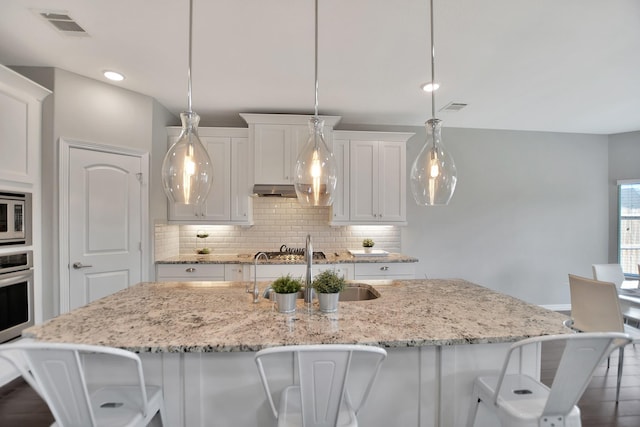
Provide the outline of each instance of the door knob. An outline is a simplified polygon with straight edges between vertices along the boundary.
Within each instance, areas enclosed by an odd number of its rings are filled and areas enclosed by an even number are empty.
[[[80,262],[76,262],[72,265],[74,269],[79,269],[92,267],[92,265],[84,265]]]

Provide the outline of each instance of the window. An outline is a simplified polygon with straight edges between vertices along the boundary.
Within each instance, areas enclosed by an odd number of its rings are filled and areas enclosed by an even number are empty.
[[[619,251],[618,258],[625,275],[639,275],[640,253],[640,181],[619,182],[619,221],[618,228],[619,232],[618,247]]]

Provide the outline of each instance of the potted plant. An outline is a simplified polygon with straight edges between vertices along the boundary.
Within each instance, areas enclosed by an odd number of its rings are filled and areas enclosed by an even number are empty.
[[[281,276],[273,282],[271,286],[276,295],[276,301],[279,313],[293,313],[296,309],[296,302],[298,294],[302,287],[302,281],[299,279],[294,279],[288,274],[285,276]]]
[[[362,245],[364,249],[365,253],[371,253],[372,251],[372,249],[375,244],[373,240],[369,238],[367,238],[363,240]]]
[[[320,311],[325,312],[336,312],[338,307],[339,294],[344,288],[346,283],[343,277],[339,276],[334,270],[325,270],[316,276],[312,283],[312,287],[316,290],[320,306]]]
[[[206,247],[206,240],[208,236],[209,238],[209,233],[205,231],[199,229],[196,233],[196,237],[199,239],[204,239],[204,244],[202,248],[197,248],[196,251],[199,254],[208,254],[210,253],[210,249]]]

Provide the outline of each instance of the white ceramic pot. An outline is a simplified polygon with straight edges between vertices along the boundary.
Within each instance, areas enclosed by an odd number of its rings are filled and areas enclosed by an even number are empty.
[[[317,293],[318,298],[319,302],[320,311],[325,313],[329,313],[336,312],[338,308],[339,293]]]
[[[364,252],[367,253],[372,253],[373,248],[371,247],[364,247]]]
[[[284,313],[290,313],[295,312],[296,308],[296,303],[298,292],[294,293],[275,293],[277,307],[279,312]]]

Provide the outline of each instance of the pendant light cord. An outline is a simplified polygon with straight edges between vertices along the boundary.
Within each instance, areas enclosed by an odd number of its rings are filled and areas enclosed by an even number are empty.
[[[314,112],[316,119],[318,116],[318,0],[315,0],[315,55],[314,60],[315,60],[314,64],[315,90],[315,108]]]
[[[189,28],[188,51],[188,72],[187,70],[188,77],[188,112],[192,114],[192,79],[191,75],[192,57],[192,32],[193,10],[193,0],[190,0],[189,5]]]
[[[431,93],[432,103],[431,101],[432,113],[432,118],[435,118],[435,64],[435,58],[434,35],[434,23],[433,0],[430,0],[430,21],[431,51],[431,82],[432,88]]]

